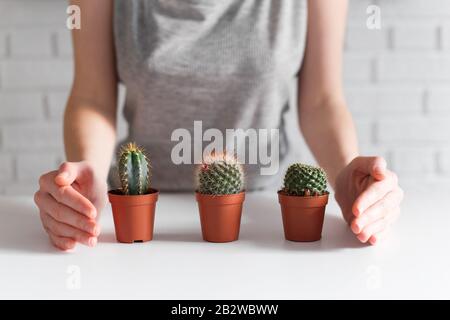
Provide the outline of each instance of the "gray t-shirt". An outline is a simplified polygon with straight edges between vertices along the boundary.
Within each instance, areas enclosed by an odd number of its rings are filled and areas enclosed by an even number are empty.
[[[115,0],[114,24],[118,74],[127,91],[124,115],[129,124],[129,135],[126,141],[135,141],[146,148],[151,160],[153,169],[153,187],[163,190],[192,190],[194,178],[193,165],[173,163],[172,150],[180,142],[170,140],[175,129],[186,128],[194,144],[194,121],[201,121],[202,133],[211,128],[218,128],[226,136],[226,129],[279,129],[279,160],[279,172],[274,175],[261,175],[261,163],[245,165],[247,190],[281,185],[281,175],[288,162],[293,161],[299,136],[296,99],[297,75],[302,62],[305,43],[307,11],[305,0]],[[247,150],[254,150],[255,140],[246,139]],[[274,149],[269,136],[267,142],[268,152]],[[112,169],[110,182],[114,185],[116,171]],[[190,157],[194,161],[194,146]],[[204,140],[203,147],[210,143]]]

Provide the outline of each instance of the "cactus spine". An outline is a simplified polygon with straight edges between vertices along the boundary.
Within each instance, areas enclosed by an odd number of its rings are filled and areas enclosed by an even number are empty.
[[[148,159],[143,149],[139,147],[134,143],[129,143],[122,146],[120,150],[118,167],[122,190],[123,195],[140,195],[148,193],[150,189],[150,185],[151,167]]]
[[[298,163],[290,165],[287,170],[284,179],[284,186],[283,191],[289,195],[300,196],[318,196],[328,194],[327,187],[327,179],[325,171],[322,168],[303,164]]]
[[[203,161],[203,163],[198,167],[197,174],[197,192],[202,194],[217,195],[239,194],[244,188],[244,174],[242,166],[235,157],[228,156],[227,154],[214,154]]]

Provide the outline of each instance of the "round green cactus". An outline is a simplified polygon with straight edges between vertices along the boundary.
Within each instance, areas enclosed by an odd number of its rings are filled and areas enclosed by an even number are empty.
[[[118,165],[118,169],[122,188],[122,193],[125,195],[140,195],[147,194],[150,189],[150,185],[151,167],[148,159],[143,149],[138,147],[135,143],[129,143],[122,146],[120,150]]]
[[[197,192],[203,194],[218,195],[237,194],[244,190],[244,174],[242,166],[234,157],[227,156],[225,153],[220,155],[213,155],[207,159],[198,167],[197,174]]]
[[[297,163],[298,164],[292,164],[287,170],[284,179],[284,186],[283,191],[289,195],[300,196],[320,196],[328,193],[327,188],[327,179],[325,171],[319,167]]]

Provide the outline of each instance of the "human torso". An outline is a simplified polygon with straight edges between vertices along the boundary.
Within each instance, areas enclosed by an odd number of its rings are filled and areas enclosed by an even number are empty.
[[[295,150],[293,138],[298,132],[296,125],[296,105],[295,100],[296,76],[301,64],[305,42],[306,24],[306,0],[115,0],[115,37],[118,73],[121,81],[126,87],[127,93],[124,113],[130,127],[128,140],[136,141],[147,149],[153,164],[153,182],[159,189],[182,190],[192,189],[193,165],[174,164],[171,157],[172,148],[178,143],[171,140],[172,133],[178,128],[186,128],[194,136],[194,121],[201,121],[203,132],[210,128],[216,128],[225,134],[225,129],[279,129],[280,145],[280,164],[282,168]],[[265,187],[277,178],[260,175],[259,165],[247,165],[247,189]]]

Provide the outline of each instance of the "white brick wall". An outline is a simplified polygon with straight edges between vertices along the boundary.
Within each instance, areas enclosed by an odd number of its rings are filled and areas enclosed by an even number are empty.
[[[62,112],[65,102],[63,96],[67,96],[72,76],[72,65],[71,56],[67,47],[70,42],[70,34],[65,27],[67,1],[55,0],[0,0],[0,182],[0,194],[30,194],[36,189],[38,176],[43,172],[54,168],[63,159],[62,130]]]
[[[392,17],[434,18],[441,17],[448,17],[450,14],[450,1],[446,0],[379,0],[372,2],[377,2],[382,8],[383,14]],[[357,0],[351,0],[354,1],[359,1]]]
[[[345,46],[348,52],[363,52],[374,51],[381,52],[387,48],[389,44],[388,42],[389,38],[387,29],[380,29],[375,32],[363,27],[365,25],[357,24],[354,22],[349,22],[347,28],[347,36]]]
[[[11,56],[19,58],[47,58],[53,56],[52,34],[51,29],[27,27],[28,28],[19,28],[10,30],[10,46]]]
[[[413,50],[415,51],[420,50],[430,50],[437,49],[439,44],[439,24],[434,22],[427,21],[421,22],[413,21],[415,22],[408,22],[401,25],[397,25],[392,31],[392,44],[394,49],[397,50],[405,49],[406,51]]]
[[[44,116],[43,101],[43,97],[42,93],[38,92],[12,92],[2,91],[0,94],[0,107],[1,105],[0,120],[3,121],[18,121],[22,120],[27,121],[38,120],[42,120]]]
[[[33,61],[3,61],[2,66],[1,75],[3,83],[3,87],[6,89],[24,89],[35,88],[40,89],[64,87],[70,86],[72,78],[72,64],[70,60],[60,61],[62,60],[44,59],[37,59]]]
[[[433,88],[429,90],[428,99],[428,113],[438,116],[444,116],[449,114],[450,106],[450,87],[445,88]]]
[[[435,52],[426,54],[420,54],[407,52],[405,53],[390,53],[379,57],[378,62],[379,62],[378,77],[381,82],[395,81],[396,82],[415,81],[419,82],[428,81],[450,81],[450,56]]]
[[[371,139],[360,139],[362,151],[368,154],[381,154],[387,158],[391,167],[397,171],[403,185],[415,186],[419,180],[427,185],[449,188],[450,184],[450,25],[450,1],[442,0],[394,0],[363,1],[351,0],[350,5],[350,20],[348,26],[346,45],[346,94],[349,106],[357,123],[372,123]],[[382,30],[367,30],[365,22],[365,7],[368,2],[377,5],[381,8]],[[367,129],[362,133],[367,135]]]
[[[13,160],[12,156],[4,154],[3,154],[1,155],[0,156],[0,182],[4,183],[5,182],[7,183],[13,179],[13,170],[14,172],[13,164]]]
[[[12,151],[51,150],[58,150],[62,144],[62,135],[61,124],[39,123],[24,123],[16,124],[10,123],[12,124],[4,124],[2,129],[3,147],[4,151]]]
[[[344,78],[347,83],[353,83],[351,82],[362,83],[368,83],[373,80],[374,75],[373,70],[373,61],[372,57],[358,53],[348,53],[344,59]]]
[[[423,91],[419,88],[401,88],[379,87],[368,86],[352,87],[348,86],[347,91],[352,93],[347,95],[347,103],[354,116],[361,117],[377,118],[392,117],[398,117],[406,113],[413,115],[420,115],[423,110],[423,105],[422,101],[423,97]]]
[[[17,180],[21,182],[34,182],[38,180],[39,176],[43,173],[51,170],[55,170],[58,160],[58,156],[54,154],[45,152],[38,152],[31,154],[26,153],[24,154],[18,154],[16,163],[17,173]],[[31,162],[34,165],[30,165]]]
[[[450,0],[350,0],[347,38],[345,45],[345,81],[348,104],[355,118],[362,152],[369,155],[379,154],[387,158],[391,166],[398,172],[403,183],[414,185],[417,179],[435,186],[450,186],[450,21]],[[36,180],[40,173],[55,167],[64,158],[61,132],[64,107],[72,77],[71,44],[70,32],[65,27],[67,1],[57,0],[0,0],[0,194],[12,194],[31,193],[36,187]],[[381,9],[382,30],[369,30],[366,26],[366,7],[371,4],[379,5]],[[122,132],[125,127],[122,121],[120,127]]]
[[[444,149],[439,151],[439,160],[438,165],[439,171],[440,171],[445,174],[448,175],[450,174],[450,149]]]
[[[444,23],[440,29],[441,35],[441,39],[443,51],[444,50],[450,51],[450,23]]]
[[[0,58],[4,58],[7,54],[7,50],[6,52],[7,46],[7,33],[3,31],[0,31]]]
[[[46,101],[47,113],[50,120],[59,121],[63,118],[65,106],[68,97],[68,93],[65,91],[52,91],[54,92],[49,92],[46,97]]]

